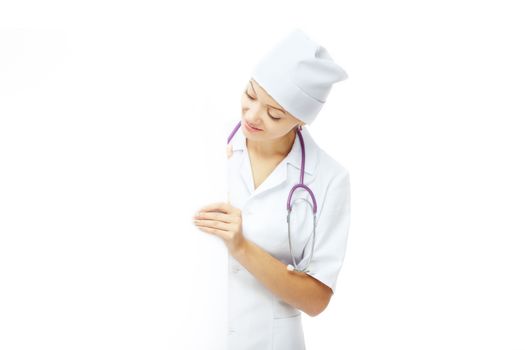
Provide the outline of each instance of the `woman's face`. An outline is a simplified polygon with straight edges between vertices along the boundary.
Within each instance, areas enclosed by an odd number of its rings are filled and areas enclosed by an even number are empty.
[[[242,95],[241,101],[242,113],[242,129],[247,138],[260,141],[264,140],[281,138],[286,135],[299,125],[305,125],[302,121],[294,117],[286,111],[253,79],[250,79]],[[246,124],[258,129],[260,131],[252,131],[247,128]]]

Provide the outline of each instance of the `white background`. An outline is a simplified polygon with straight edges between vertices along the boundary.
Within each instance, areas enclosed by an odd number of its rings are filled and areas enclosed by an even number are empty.
[[[307,349],[525,349],[525,137],[525,21],[521,1],[264,1],[179,1],[1,1],[0,6],[0,349],[223,349],[226,315],[226,248],[221,240],[194,228],[191,214],[206,204],[225,200],[225,162],[226,122],[240,117],[240,97],[253,66],[273,44],[296,26],[324,46],[350,77],[335,85],[323,110],[309,130],[319,145],[350,170],[352,218],[346,260],[338,279],[338,289],[326,311],[314,318],[303,315]]]

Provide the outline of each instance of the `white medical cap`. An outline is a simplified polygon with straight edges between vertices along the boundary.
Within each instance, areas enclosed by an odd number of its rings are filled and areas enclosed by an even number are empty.
[[[325,102],[333,84],[348,77],[344,69],[337,65],[329,55],[326,49],[312,40],[301,29],[295,29],[269,51],[255,67],[252,72],[252,77],[269,95],[292,115],[307,124],[311,124],[323,106]]]

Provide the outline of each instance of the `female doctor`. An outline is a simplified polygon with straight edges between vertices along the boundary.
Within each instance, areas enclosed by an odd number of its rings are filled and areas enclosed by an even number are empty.
[[[336,280],[344,259],[350,219],[350,192],[349,173],[343,166],[317,146],[305,126],[311,124],[323,106],[333,83],[346,79],[347,73],[331,59],[325,48],[317,44],[299,29],[295,29],[265,56],[256,66],[241,98],[242,116],[231,125],[232,130],[227,140],[228,202],[211,203],[199,209],[194,217],[194,224],[202,231],[220,237],[225,243],[229,253],[228,284],[228,327],[227,350],[291,350],[306,349],[301,320],[301,311],[312,317],[321,313],[327,306],[335,290]]]

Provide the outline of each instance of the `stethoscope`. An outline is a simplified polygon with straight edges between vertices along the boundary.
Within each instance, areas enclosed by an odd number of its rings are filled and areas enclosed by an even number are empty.
[[[310,188],[304,184],[304,175],[305,153],[304,140],[301,131],[303,127],[299,126],[296,129],[299,137],[302,153],[301,164],[300,183],[293,186],[289,193],[287,203],[287,214],[288,236],[289,247],[293,265],[288,264],[286,268],[290,271],[305,272],[309,272],[308,268],[312,258],[315,244],[316,222],[317,203],[314,195]],[[291,204],[290,204],[293,193],[298,188],[304,188],[309,194],[312,200],[314,206],[307,200],[303,198],[298,198],[305,201],[310,207],[313,213],[313,227],[311,252],[307,264],[303,269],[299,269],[294,256],[293,253],[290,229],[290,216],[292,208]],[[241,121],[240,120],[227,139],[227,145],[229,143],[241,125]]]

